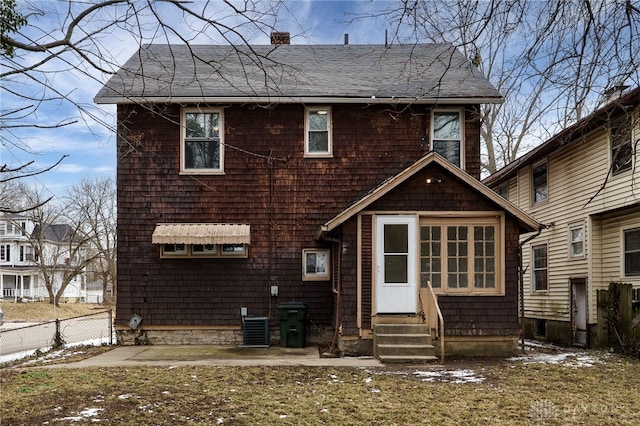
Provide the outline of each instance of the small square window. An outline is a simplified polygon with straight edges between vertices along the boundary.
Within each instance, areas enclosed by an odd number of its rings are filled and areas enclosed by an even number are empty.
[[[216,245],[212,244],[196,244],[192,246],[192,254],[195,255],[213,255],[217,254],[217,252]]]
[[[246,256],[246,245],[242,244],[221,244],[221,255],[226,256]]]
[[[315,107],[306,109],[305,132],[305,156],[312,157],[328,157],[332,156],[332,142],[331,119],[331,109],[327,107]]]
[[[583,226],[576,226],[570,228],[569,235],[570,253],[570,257],[575,258],[580,257],[580,258],[584,257],[584,243],[585,239]]]
[[[187,249],[185,244],[164,244],[162,250],[163,251],[163,255],[170,256],[186,255],[187,253]]]
[[[330,250],[306,249],[303,252],[303,280],[328,280],[330,277],[330,267],[329,263],[330,257]]]

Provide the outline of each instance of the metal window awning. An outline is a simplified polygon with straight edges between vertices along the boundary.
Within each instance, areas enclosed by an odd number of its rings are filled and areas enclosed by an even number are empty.
[[[210,223],[183,223],[181,224],[157,224],[152,236],[152,244],[250,244],[250,225],[244,224]]]

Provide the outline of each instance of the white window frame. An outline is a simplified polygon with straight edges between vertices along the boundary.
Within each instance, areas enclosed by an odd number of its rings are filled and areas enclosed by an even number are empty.
[[[440,227],[440,263],[441,283],[440,287],[434,287],[434,292],[438,294],[461,295],[504,295],[505,290],[504,281],[504,250],[505,246],[504,239],[505,232],[504,227],[504,214],[497,214],[489,216],[480,214],[472,217],[458,217],[448,218],[425,216],[420,217],[418,244],[421,245],[422,241],[421,234],[423,226]],[[475,226],[492,226],[494,230],[494,287],[476,287],[474,266],[477,258],[475,250],[474,230]],[[447,235],[448,226],[467,227],[467,283],[467,287],[459,288],[449,288],[448,283],[448,261],[452,258],[449,254]],[[426,258],[421,248],[417,251],[421,266]],[[419,265],[421,286],[425,286],[425,273]]]
[[[181,113],[180,151],[180,174],[206,174],[219,175],[224,174],[224,117],[222,108],[182,108]],[[219,162],[219,168],[186,168],[186,144],[188,140],[186,132],[187,128],[186,118],[188,113],[213,114],[218,114],[218,130]],[[215,142],[215,140],[204,138],[191,138],[195,140],[201,140],[204,142]]]
[[[570,259],[581,259],[585,257],[586,239],[585,228],[584,224],[575,224],[570,226],[569,227],[568,236],[569,254]],[[576,230],[581,230],[582,234],[581,240],[574,240],[574,231],[578,231]],[[580,242],[582,249],[580,253],[576,253],[574,246]]]
[[[457,140],[459,146],[460,164],[456,164],[444,155],[441,155],[455,165],[462,169],[465,169],[465,136],[464,132],[465,128],[465,119],[464,110],[459,108],[450,108],[446,109],[434,109],[431,111],[430,122],[430,149],[435,152],[434,141],[438,140],[451,142]],[[448,139],[436,138],[434,125],[435,121],[434,116],[439,113],[446,114],[450,114],[457,113],[458,115],[460,130],[459,139]]]
[[[636,226],[625,228],[621,230],[621,242],[620,246],[621,254],[621,276],[631,278],[640,278],[640,273],[635,273],[627,274],[626,261],[627,252],[626,243],[626,236],[627,232],[640,232],[640,227]],[[634,249],[633,253],[637,253],[639,251]]]
[[[228,251],[223,249],[224,246],[228,246],[229,244],[173,244],[174,246],[182,245],[185,249],[172,251],[165,251],[165,246],[170,246],[171,244],[161,244],[160,251],[161,258],[248,258],[248,244],[230,244],[235,246],[240,246],[242,247],[237,247],[232,251]],[[195,250],[195,246],[203,246],[202,249]]]
[[[304,157],[309,158],[329,158],[333,157],[332,126],[332,111],[331,107],[325,106],[315,106],[311,107],[305,107],[305,130],[304,153]],[[311,151],[310,146],[310,134],[315,131],[320,132],[327,131],[327,142],[328,146],[326,151]],[[321,112],[325,112],[327,117],[327,130],[312,130],[310,124],[310,118],[311,114],[316,113],[320,114]]]
[[[531,166],[531,205],[536,205],[544,203],[548,201],[549,197],[549,168],[548,161],[545,159],[536,163]],[[545,167],[545,180],[546,194],[544,198],[538,199],[536,197],[536,188],[534,170],[544,165]]]
[[[330,279],[330,268],[331,264],[330,249],[303,249],[302,256],[302,275],[303,281],[326,281]],[[313,254],[315,261],[315,265],[312,265],[309,260]],[[319,259],[321,262],[320,266],[318,263]]]
[[[531,293],[549,293],[549,247],[547,243],[531,245]],[[544,268],[536,268],[535,263],[535,256],[536,250],[544,248],[546,252],[546,264]],[[536,271],[544,269],[546,276],[546,288],[542,289],[537,288]]]

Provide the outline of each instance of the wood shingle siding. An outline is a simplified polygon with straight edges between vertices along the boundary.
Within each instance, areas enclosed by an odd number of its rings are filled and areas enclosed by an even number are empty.
[[[304,159],[304,108],[300,105],[281,105],[271,108],[228,106],[224,109],[225,131],[225,170],[222,176],[180,175],[179,107],[175,105],[156,105],[152,109],[121,104],[118,108],[119,126],[118,192],[119,282],[119,324],[125,324],[132,313],[140,314],[147,324],[167,324],[172,316],[180,313],[181,324],[206,324],[214,322],[229,325],[239,325],[241,306],[246,306],[251,315],[269,315],[270,285],[280,285],[278,300],[306,301],[313,319],[323,323],[332,323],[333,299],[330,282],[301,283],[301,249],[322,246],[313,240],[320,225],[385,179],[405,168],[426,152],[421,138],[428,126],[428,108],[420,107],[390,115],[386,107],[353,108],[346,105],[333,105],[334,158]],[[150,245],[156,223],[187,223],[242,223],[251,225],[251,241],[248,259],[160,259],[159,247]],[[462,208],[469,208],[453,189],[443,197]],[[441,196],[416,194],[415,206],[423,205],[426,197],[440,202]],[[467,119],[467,135],[475,135],[477,124]]]

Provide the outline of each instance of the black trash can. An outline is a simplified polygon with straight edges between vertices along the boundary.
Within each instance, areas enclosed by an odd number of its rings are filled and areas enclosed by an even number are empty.
[[[282,347],[293,348],[302,348],[306,346],[306,315],[307,305],[303,303],[292,302],[278,304],[280,327],[280,339]]]

